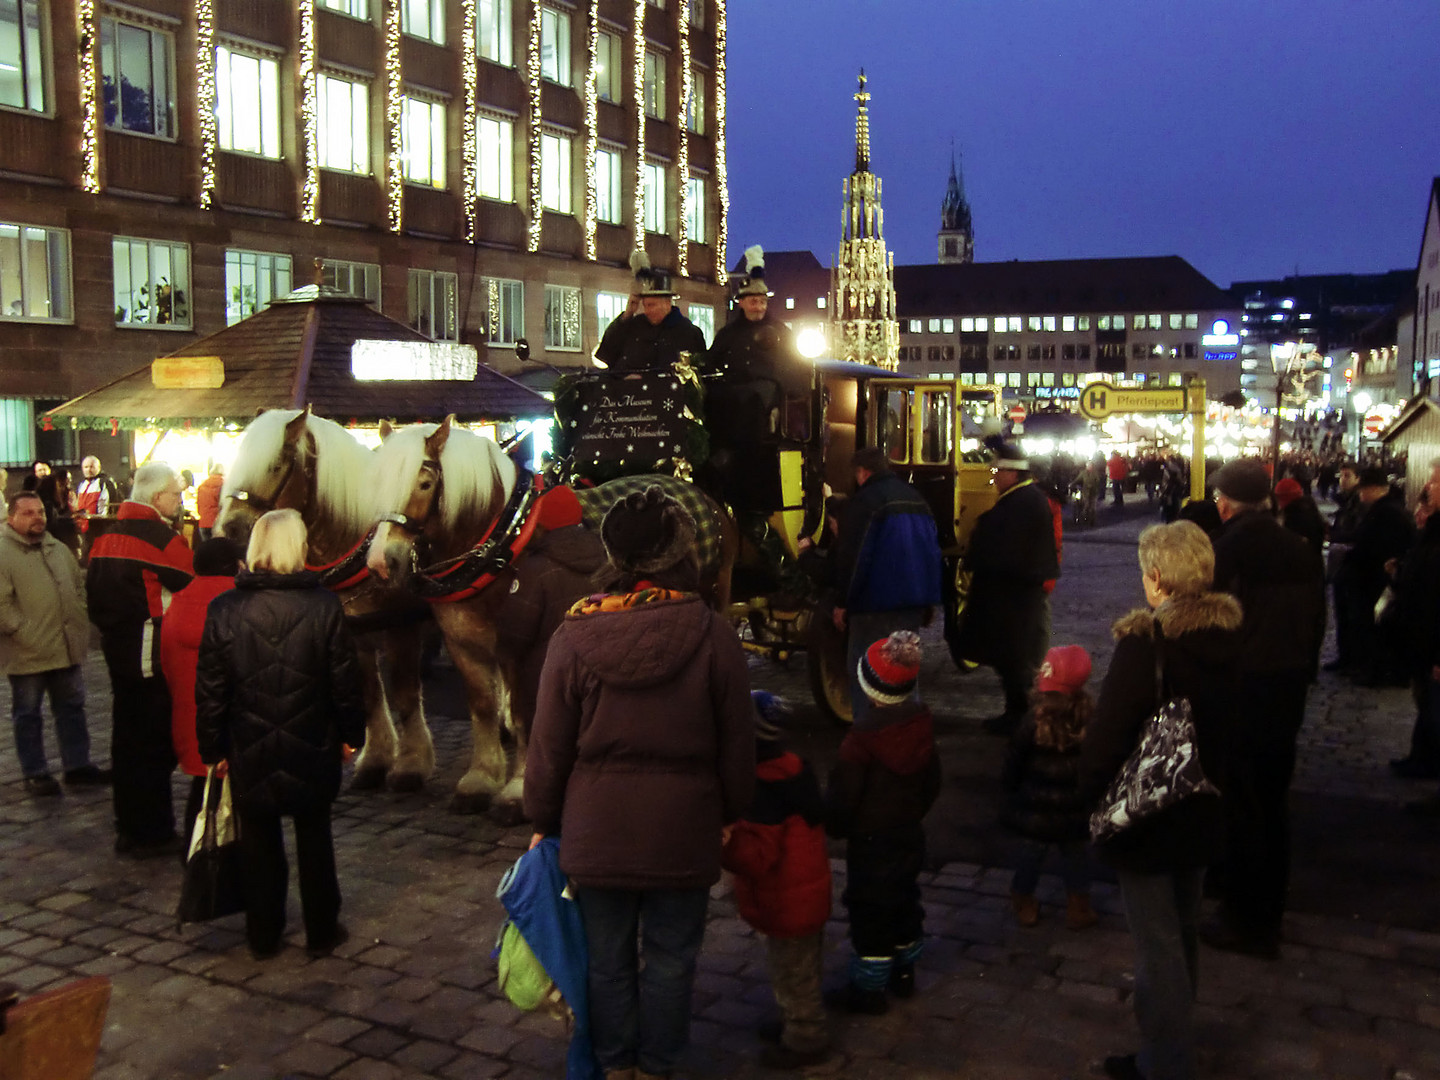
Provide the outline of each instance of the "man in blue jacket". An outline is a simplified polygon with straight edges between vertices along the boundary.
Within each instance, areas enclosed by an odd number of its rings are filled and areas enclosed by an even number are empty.
[[[891,472],[888,459],[880,446],[857,449],[852,458],[857,493],[847,502],[837,539],[834,560],[839,599],[833,617],[837,630],[848,631],[847,665],[854,719],[858,722],[870,712],[871,702],[859,685],[856,671],[867,646],[899,630],[917,630],[928,622],[941,598],[942,569],[937,529],[928,504],[916,490]]]

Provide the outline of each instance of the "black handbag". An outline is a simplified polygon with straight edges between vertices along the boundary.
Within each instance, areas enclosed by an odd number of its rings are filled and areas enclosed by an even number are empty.
[[[228,776],[218,780],[212,766],[208,773],[202,810],[196,821],[190,844],[177,911],[177,926],[189,922],[206,922],[245,910],[238,833],[238,822],[233,813]]]
[[[1091,841],[1098,844],[1111,840],[1143,820],[1194,796],[1220,796],[1219,790],[1206,777],[1200,762],[1190,704],[1186,697],[1167,697],[1164,690],[1163,639],[1157,624],[1155,628],[1155,668],[1157,711],[1145,724],[1137,744],[1105,792],[1089,821]]]

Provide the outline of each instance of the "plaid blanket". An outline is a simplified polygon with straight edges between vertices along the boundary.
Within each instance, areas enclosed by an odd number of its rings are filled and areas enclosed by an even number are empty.
[[[642,475],[615,479],[591,488],[573,488],[581,506],[584,525],[598,534],[603,517],[615,503],[636,492],[642,492],[652,485],[656,485],[685,508],[696,523],[696,545],[699,564],[703,576],[712,576],[720,569],[722,538],[720,517],[723,512],[696,486],[688,482],[664,475]]]

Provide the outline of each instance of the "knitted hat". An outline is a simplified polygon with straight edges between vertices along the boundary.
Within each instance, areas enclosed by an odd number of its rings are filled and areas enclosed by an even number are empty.
[[[1036,681],[1036,690],[1040,692],[1054,692],[1073,694],[1081,690],[1091,674],[1092,662],[1088,652],[1080,645],[1054,647],[1049,649],[1039,670]]]
[[[758,740],[769,742],[778,741],[782,736],[782,728],[790,713],[790,708],[783,698],[764,690],[753,690],[751,694],[755,717],[755,733]]]
[[[1275,498],[1278,506],[1283,509],[1302,495],[1304,491],[1299,483],[1293,478],[1287,477],[1277,484],[1274,491]]]
[[[1217,492],[1239,503],[1254,504],[1264,502],[1270,495],[1270,478],[1263,464],[1255,458],[1240,458],[1225,465],[1211,477],[1211,482]]]
[[[635,292],[642,297],[664,297],[673,299],[676,295],[673,289],[669,272],[652,267],[648,255],[644,249],[635,249],[630,256],[629,263],[635,278]]]
[[[756,245],[746,249],[744,253],[745,269],[744,276],[736,293],[737,298],[751,295],[766,296],[774,295],[768,290],[765,279],[764,254],[762,246]]]
[[[611,565],[626,573],[655,573],[672,568],[693,551],[695,540],[695,522],[681,504],[668,496],[658,485],[651,485],[642,492],[633,492],[613,505],[602,520],[601,538]]]
[[[864,653],[857,667],[857,672],[861,687],[870,699],[880,704],[899,704],[909,696],[917,684],[922,656],[920,636],[912,631],[897,631],[886,638],[875,642]]]

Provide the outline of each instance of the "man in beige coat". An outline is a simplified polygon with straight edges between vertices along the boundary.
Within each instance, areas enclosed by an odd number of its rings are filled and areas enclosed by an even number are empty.
[[[73,552],[47,532],[43,501],[32,492],[18,493],[8,507],[5,526],[0,527],[0,667],[10,678],[16,749],[27,793],[38,797],[60,795],[61,787],[49,773],[43,739],[42,701],[49,693],[67,785],[82,786],[108,783],[111,774],[91,764],[81,663],[88,647],[89,628],[83,579]]]

